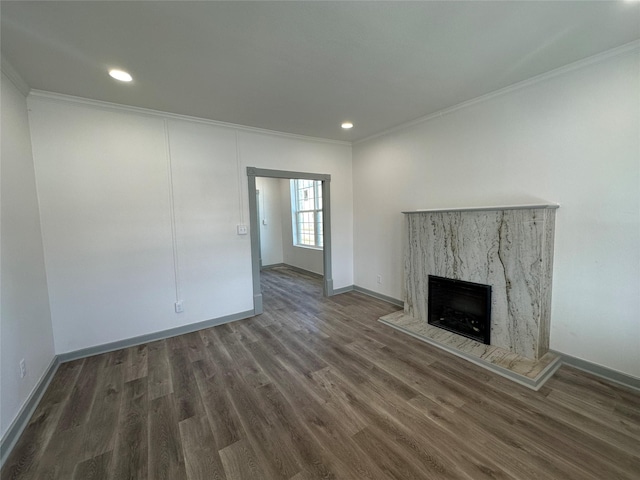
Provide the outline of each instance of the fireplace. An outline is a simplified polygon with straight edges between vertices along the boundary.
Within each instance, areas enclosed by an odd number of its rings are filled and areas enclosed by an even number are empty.
[[[428,323],[485,344],[490,344],[491,320],[491,286],[487,285],[429,275],[428,280]]]
[[[514,205],[406,211],[404,257],[404,309],[382,317],[379,321],[536,390],[550,377],[561,362],[559,356],[549,352],[549,335],[555,218],[558,205],[550,204]]]

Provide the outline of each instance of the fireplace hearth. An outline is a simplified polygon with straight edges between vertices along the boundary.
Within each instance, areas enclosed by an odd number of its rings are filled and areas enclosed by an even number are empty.
[[[487,285],[429,275],[428,280],[428,323],[435,326],[488,345],[490,344],[491,321],[491,286]]]

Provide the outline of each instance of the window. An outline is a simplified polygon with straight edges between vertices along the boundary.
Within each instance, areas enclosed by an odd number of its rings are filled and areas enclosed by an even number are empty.
[[[293,234],[293,245],[323,248],[323,223],[322,200],[322,182],[320,181],[297,179],[291,179],[291,186],[292,212]]]

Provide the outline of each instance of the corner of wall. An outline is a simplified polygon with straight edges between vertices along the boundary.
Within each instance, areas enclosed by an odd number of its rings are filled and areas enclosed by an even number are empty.
[[[25,97],[30,93],[30,87],[22,77],[8,61],[2,54],[0,63],[2,72],[14,85]]]
[[[26,425],[28,418],[25,413],[32,411],[52,374],[52,366],[55,362],[55,349],[42,242],[42,234],[26,96],[29,91],[28,86],[6,60],[2,58],[2,181],[2,227],[0,233],[3,254],[1,264],[3,281],[2,288],[1,356],[2,362],[2,404],[0,410],[0,433],[3,458]],[[18,366],[24,360],[25,372],[20,376]]]

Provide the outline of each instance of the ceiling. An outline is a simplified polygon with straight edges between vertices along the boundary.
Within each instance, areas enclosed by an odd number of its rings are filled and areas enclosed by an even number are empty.
[[[640,2],[618,1],[505,1],[345,2],[190,2],[141,1],[115,2],[1,1],[1,53],[32,88],[272,130],[338,140],[355,141],[640,38]],[[107,76],[107,68],[124,68],[135,77],[131,84],[118,83]],[[347,119],[356,125],[351,131],[343,131],[339,125]]]

